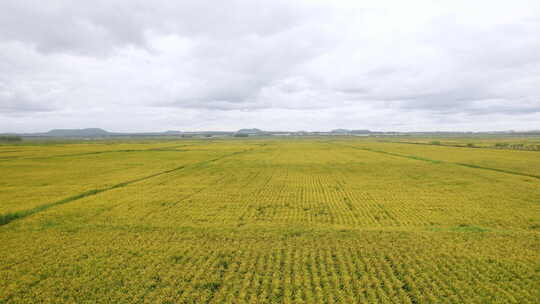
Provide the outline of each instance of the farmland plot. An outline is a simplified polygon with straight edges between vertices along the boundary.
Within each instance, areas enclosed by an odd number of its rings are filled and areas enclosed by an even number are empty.
[[[24,216],[0,227],[0,239],[4,249],[0,254],[0,301],[18,303],[46,302],[131,303],[511,303],[535,303],[539,297],[540,237],[540,179],[498,171],[455,165],[451,147],[446,147],[448,156],[422,154],[422,158],[440,156],[444,163],[391,154],[418,155],[413,144],[411,150],[382,150],[394,144],[360,141],[314,139],[310,140],[260,140],[201,142],[189,151],[162,156],[155,153],[125,155],[129,161],[149,162],[145,172],[149,177]],[[515,151],[496,151],[509,154],[499,166],[519,170],[521,160]],[[112,184],[136,178],[137,170],[109,176]],[[54,182],[59,187],[77,181],[72,178]],[[95,159],[86,156],[76,160],[82,165],[86,161],[95,163]],[[480,152],[467,160],[480,160],[485,155]],[[110,162],[110,166],[122,167],[123,162]],[[490,161],[498,160],[490,154],[484,157]]]
[[[185,143],[167,144],[154,144],[146,148],[142,146],[130,145],[131,149],[123,150],[128,145],[124,144],[116,148],[109,145],[93,145],[92,147],[75,145],[64,146],[64,151],[58,151],[58,146],[54,150],[54,154],[35,153],[39,156],[32,157],[16,158],[8,160],[0,161],[0,202],[0,214],[22,211],[78,196],[114,187],[120,184],[146,178],[172,170],[180,169],[187,165],[233,153],[244,148],[237,145],[220,145],[219,149],[211,148],[212,144],[205,144],[205,150],[198,149],[196,144]]]
[[[488,170],[496,170],[540,178],[540,154],[536,151],[502,150],[474,148],[468,147],[446,147],[434,145],[421,145],[397,143],[376,143],[370,142],[365,144],[357,143],[352,144],[357,148],[364,149],[406,157],[422,159],[426,161],[441,162],[449,162],[464,166],[479,167]]]

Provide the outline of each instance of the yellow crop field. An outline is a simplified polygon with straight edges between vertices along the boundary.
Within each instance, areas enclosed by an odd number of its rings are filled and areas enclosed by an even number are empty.
[[[350,144],[357,148],[369,150],[385,153],[396,154],[406,157],[421,159],[434,162],[449,162],[460,165],[481,167],[485,169],[493,170],[510,171],[509,173],[514,173],[536,177],[540,177],[540,159],[538,151],[511,150],[501,149],[494,149],[471,147],[441,146],[435,145],[423,145],[406,143],[386,142],[365,142],[352,143],[344,140],[341,144]]]
[[[425,145],[336,137],[273,139],[260,137],[251,139],[151,141],[141,142],[130,141],[57,144],[32,143],[0,145],[0,303],[538,303],[540,293],[540,152]]]

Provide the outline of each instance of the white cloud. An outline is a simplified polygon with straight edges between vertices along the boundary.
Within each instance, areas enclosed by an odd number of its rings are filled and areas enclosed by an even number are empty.
[[[369,128],[383,130],[440,130],[539,129],[540,124],[540,4],[536,1],[345,1],[231,1],[217,5],[215,1],[185,1],[178,3],[167,1],[107,1],[87,2],[53,1],[43,2],[6,0],[0,6],[0,131],[32,131],[63,127],[102,127],[114,130],[229,129],[256,127],[271,129],[290,129]]]

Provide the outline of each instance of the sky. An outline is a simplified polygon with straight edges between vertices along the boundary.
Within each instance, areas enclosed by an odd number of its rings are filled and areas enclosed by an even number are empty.
[[[118,132],[180,130],[185,131],[257,128],[268,130],[328,130],[338,128],[389,131],[471,131],[540,129],[540,1],[509,0],[344,1],[216,0],[129,0],[59,1],[1,0],[0,5],[0,132],[38,132],[56,128],[78,128],[97,127]]]

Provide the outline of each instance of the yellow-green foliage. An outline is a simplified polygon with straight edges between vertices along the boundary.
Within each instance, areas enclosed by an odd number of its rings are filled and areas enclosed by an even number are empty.
[[[399,137],[395,138],[389,137],[379,139],[380,142],[411,143],[412,144],[439,145],[461,147],[477,148],[496,149],[514,150],[535,151],[540,151],[540,136],[531,137],[509,136],[505,137],[501,136],[491,137],[479,137],[447,137],[443,138],[421,137]]]
[[[70,145],[52,151],[38,145],[25,147],[33,152],[0,161],[0,204],[0,215],[19,214],[0,227],[0,303],[68,302],[86,303],[536,303],[539,297],[540,237],[540,179],[535,177],[540,160],[521,151],[469,149],[464,152],[453,147],[384,143],[366,140],[316,138],[304,140],[251,140],[151,142],[123,152],[116,145],[87,147],[87,152],[118,151],[85,155],[85,145]]]
[[[537,151],[525,151],[500,149],[478,148],[447,146],[428,144],[429,145],[405,143],[385,142],[365,142],[341,141],[341,143],[351,145],[360,148],[365,148],[380,151],[400,154],[406,156],[411,156],[431,160],[455,163],[483,167],[487,169],[504,170],[540,177],[540,153]]]
[[[43,146],[25,146],[21,155],[16,155],[16,149],[10,149],[6,145],[0,148],[0,156],[3,149],[8,156],[0,160],[0,203],[0,214],[19,211],[53,202],[88,191],[104,189],[114,186],[119,183],[139,179],[171,169],[229,153],[235,150],[224,144],[216,148],[211,144],[205,143],[203,149],[197,146],[203,143],[185,142],[162,142],[160,143],[134,144],[126,143],[110,144],[78,144]]]

